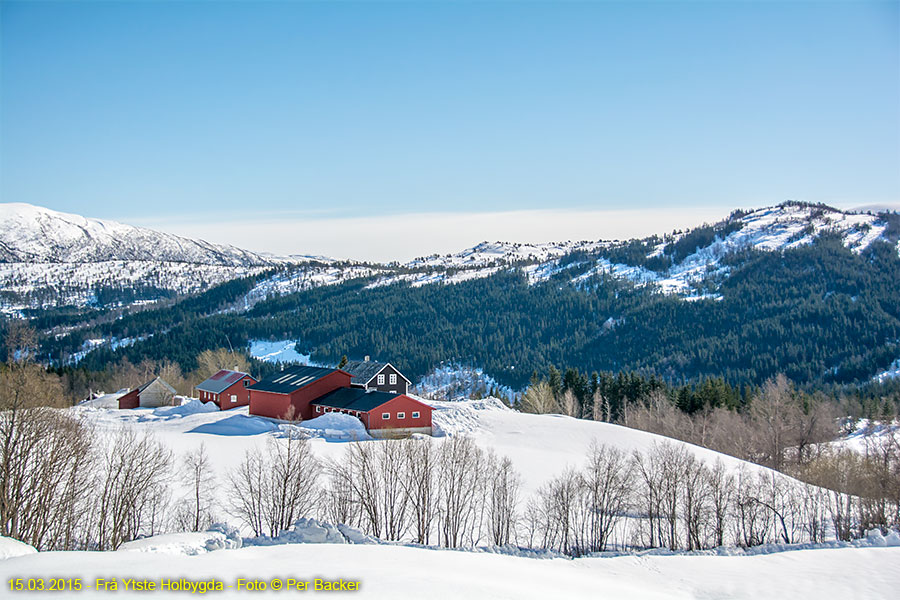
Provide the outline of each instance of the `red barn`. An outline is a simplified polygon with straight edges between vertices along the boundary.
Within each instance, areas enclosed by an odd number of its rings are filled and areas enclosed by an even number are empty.
[[[371,391],[355,387],[336,390],[311,402],[316,416],[331,412],[340,412],[358,417],[374,437],[396,434],[423,433],[432,435],[432,407],[403,394]]]
[[[307,420],[314,417],[311,402],[337,389],[350,387],[351,375],[341,370],[306,366],[293,366],[276,373],[249,387],[250,414],[282,419],[293,419],[300,418]]]
[[[247,373],[228,370],[220,370],[196,387],[201,402],[214,402],[221,410],[225,410],[249,404],[249,395],[248,388],[258,381]]]

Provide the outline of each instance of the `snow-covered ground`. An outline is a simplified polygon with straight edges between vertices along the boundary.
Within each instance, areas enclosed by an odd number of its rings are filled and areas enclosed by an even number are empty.
[[[580,468],[592,443],[614,446],[625,452],[650,450],[654,444],[666,441],[676,444],[683,444],[657,435],[616,425],[572,418],[567,416],[525,414],[508,408],[498,399],[440,402],[418,398],[434,407],[433,419],[438,443],[444,437],[470,435],[479,446],[510,458],[522,476],[524,497],[568,467]],[[151,409],[115,410],[98,409],[80,405],[72,409],[91,421],[100,429],[112,432],[124,426],[151,433],[178,455],[184,455],[204,443],[220,479],[239,463],[246,450],[266,443],[267,438],[284,436],[285,432],[298,426],[251,415],[247,406],[220,412],[214,405],[193,400],[182,406]],[[324,415],[299,425],[310,437],[314,453],[323,458],[340,458],[345,450],[345,442],[365,438],[357,419],[344,415]],[[720,459],[729,470],[738,471],[742,466],[760,471],[764,468],[700,447],[684,444],[695,456],[710,465]]]
[[[235,588],[238,578],[285,582],[287,578],[311,582],[315,579],[359,581],[362,598],[460,598],[662,598],[893,598],[900,587],[900,536],[876,537],[858,544],[834,543],[818,547],[768,547],[671,554],[660,550],[639,554],[594,556],[571,560],[548,553],[481,549],[477,551],[454,551],[375,542],[355,530],[308,521],[274,539],[241,540],[232,526],[224,525],[207,532],[162,535],[128,543],[116,552],[61,552],[31,553],[28,546],[0,539],[0,578],[80,578],[86,588],[78,596],[103,599],[111,592],[96,589],[96,578],[117,579],[118,593],[124,595],[124,579],[172,580],[221,581],[226,596],[248,593]],[[591,443],[603,443],[627,451],[646,450],[666,438],[622,427],[556,415],[525,415],[506,408],[498,399],[432,403],[438,444],[452,436],[469,435],[481,446],[511,459],[522,476],[524,497],[567,467],[580,467]],[[248,415],[247,406],[222,412],[211,405],[191,400],[180,406],[152,409],[114,410],[84,405],[69,409],[94,423],[102,432],[127,427],[152,434],[178,456],[204,445],[220,480],[243,459],[244,453],[298,428],[307,433],[316,456],[340,458],[348,441],[368,438],[357,420],[347,415],[330,414],[296,425]],[[694,445],[683,446],[707,464],[720,459],[729,470],[763,469]]]
[[[165,552],[143,551],[138,558],[135,551],[97,552],[52,552],[24,555],[0,561],[0,577],[4,582],[13,578],[80,578],[85,588],[75,598],[109,598],[111,591],[98,590],[96,579],[117,580],[116,598],[148,594],[144,592],[124,592],[124,579],[150,580],[159,586],[163,580],[220,581],[225,597],[247,597],[247,589],[236,589],[239,578],[264,581],[270,590],[274,579],[280,587],[289,579],[309,582],[311,590],[315,579],[360,582],[354,597],[405,599],[506,599],[607,598],[636,600],[665,599],[759,599],[874,600],[895,598],[900,585],[900,548],[852,548],[805,550],[748,556],[682,555],[652,555],[542,560],[497,554],[437,550],[400,546],[328,544],[295,544],[227,549],[176,558]]]
[[[893,423],[860,419],[855,423],[852,431],[839,439],[828,444],[833,448],[844,450],[851,450],[860,454],[865,454],[873,450],[892,437],[900,444],[900,423],[896,419]]]
[[[883,371],[877,374],[873,378],[873,380],[883,383],[896,378],[900,378],[900,359],[897,359]]]
[[[310,364],[310,355],[306,355],[298,353],[295,348],[297,341],[293,340],[278,340],[274,341],[260,340],[251,340],[249,353],[251,357],[264,361],[273,363],[282,362],[295,362],[301,364]]]

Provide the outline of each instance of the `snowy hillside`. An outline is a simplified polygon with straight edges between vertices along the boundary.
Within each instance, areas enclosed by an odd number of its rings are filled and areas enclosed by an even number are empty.
[[[742,468],[769,473],[768,469],[716,452],[653,434],[616,425],[556,415],[532,415],[509,409],[496,399],[438,402],[418,398],[436,408],[433,417],[438,441],[455,436],[471,436],[479,446],[510,458],[523,477],[523,490],[526,496],[568,467],[580,467],[592,442],[613,446],[627,453],[649,450],[655,444],[669,442],[687,449],[698,459],[710,465],[720,459],[729,471],[736,472]],[[281,437],[296,426],[250,415],[247,406],[222,412],[196,401],[187,405],[155,409],[107,410],[80,406],[73,409],[103,430],[112,432],[124,425],[154,435],[180,456],[204,444],[213,460],[217,473],[221,476],[238,464],[246,450],[263,444],[271,437]],[[340,458],[345,450],[345,443],[352,438],[348,433],[357,433],[356,440],[362,437],[356,428],[325,421],[333,415],[326,415],[299,425],[312,439],[314,451],[322,458]],[[348,423],[358,426],[358,421],[350,416]]]
[[[884,538],[879,533],[858,542],[836,542],[790,546],[774,544],[747,549],[731,548],[673,553],[662,549],[631,554],[601,553],[571,560],[552,552],[492,547],[447,550],[399,542],[381,542],[352,529],[308,523],[301,529],[295,528],[277,538],[243,538],[226,524],[199,533],[167,533],[123,544],[116,552],[31,552],[28,546],[0,537],[0,578],[81,578],[80,598],[105,598],[110,592],[96,581],[117,579],[117,595],[131,596],[136,592],[125,589],[125,579],[150,580],[158,587],[166,580],[221,585],[224,596],[246,595],[246,589],[238,589],[239,578],[284,586],[288,579],[309,582],[311,590],[315,580],[360,582],[359,597],[419,598],[425,593],[436,598],[485,597],[509,599],[584,598],[683,598],[892,598],[900,584],[900,537],[895,532]],[[509,410],[494,399],[434,404],[438,444],[457,436],[470,436],[480,447],[510,458],[523,479],[523,501],[548,479],[571,467],[581,466],[591,442],[603,443],[625,452],[645,452],[666,438],[626,428],[554,415],[528,415]],[[153,435],[180,458],[203,443],[220,483],[242,459],[246,450],[259,448],[297,426],[248,415],[246,407],[223,412],[194,401],[179,407],[129,410],[101,409],[84,406],[71,409],[103,431],[113,432],[124,426]],[[367,440],[355,417],[333,413],[301,424],[318,458],[341,458],[350,440]],[[672,441],[706,463],[721,460],[730,472],[768,470],[694,446]],[[228,504],[223,501],[215,503],[219,510]],[[382,444],[386,442],[369,440],[363,444]]]
[[[601,273],[632,281],[639,285],[654,287],[667,294],[677,294],[689,300],[705,297],[717,297],[697,290],[697,285],[706,280],[726,277],[729,269],[720,263],[726,255],[742,250],[779,251],[809,244],[826,232],[840,235],[845,246],[855,252],[862,252],[878,239],[884,239],[888,225],[882,216],[865,213],[844,212],[826,207],[794,203],[786,203],[730,217],[724,224],[729,232],[692,248],[686,256],[676,258],[668,268],[653,270],[642,265],[626,264],[610,259],[616,249],[633,242],[607,241],[573,241],[539,244],[524,244],[504,242],[485,242],[457,253],[419,258],[395,268],[386,267],[341,269],[335,268],[312,270],[304,266],[260,284],[252,295],[251,305],[264,296],[301,290],[316,285],[331,285],[359,277],[374,277],[368,288],[406,282],[413,287],[434,284],[452,284],[493,275],[503,270],[521,268],[533,285],[576,267],[582,267],[569,280],[578,285]],[[648,247],[644,259],[670,255],[672,247],[696,230],[666,236]],[[578,252],[579,260],[561,262],[561,257]]]
[[[275,257],[117,223],[70,215],[24,204],[0,204],[0,287],[5,293],[0,302],[5,309],[62,305],[92,305],[98,302],[92,291],[97,285],[150,286],[180,294],[196,292],[231,279],[255,274],[274,265],[284,267],[275,275],[258,283],[232,310],[244,310],[269,297],[366,277],[370,288],[405,282],[414,287],[439,283],[450,284],[486,277],[505,270],[522,269],[533,285],[577,267],[569,280],[578,286],[600,272],[691,299],[716,295],[700,288],[700,283],[728,277],[728,269],[720,263],[727,254],[750,248],[765,251],[789,249],[809,243],[827,231],[840,235],[845,246],[860,253],[878,239],[885,239],[889,227],[884,215],[845,212],[821,206],[788,203],[747,213],[737,213],[721,224],[723,236],[695,236],[705,227],[660,237],[626,241],[573,241],[538,244],[485,242],[455,254],[426,256],[403,264],[337,263],[329,259],[301,256]],[[620,250],[635,243],[645,250],[637,259],[622,263]],[[699,243],[682,255],[672,250],[696,238]],[[666,264],[665,268],[646,266],[655,259]],[[578,259],[561,260],[569,254]]]

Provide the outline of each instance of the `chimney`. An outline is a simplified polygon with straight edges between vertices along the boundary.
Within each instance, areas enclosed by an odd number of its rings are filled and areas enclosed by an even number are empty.
[[[364,362],[368,362],[370,361],[370,357],[369,355],[365,355],[364,360]]]
[[[239,367],[236,365],[235,365],[233,370],[236,372],[239,372]]]

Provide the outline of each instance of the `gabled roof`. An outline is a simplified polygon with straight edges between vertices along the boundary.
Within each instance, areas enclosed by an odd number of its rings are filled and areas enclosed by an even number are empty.
[[[409,381],[400,371],[388,363],[384,363],[369,361],[348,361],[341,369],[352,375],[351,384],[364,385],[370,381],[386,367],[391,366],[404,380]]]
[[[341,388],[313,401],[310,404],[326,406],[333,408],[365,412],[369,412],[394,399],[403,396],[405,394],[371,391],[360,388]],[[431,410],[431,407],[406,396],[410,400]]]
[[[249,389],[260,391],[264,391],[287,394],[316,381],[332,373],[342,371],[338,369],[306,366],[291,366],[273,374],[253,385]]]
[[[170,385],[159,377],[156,377],[137,388],[138,395],[139,394],[149,387],[153,383],[158,381],[162,385],[171,393],[173,394],[177,393],[175,389]]]
[[[198,385],[195,389],[217,394],[225,390],[236,382],[249,375],[242,372],[227,370],[221,370]]]
[[[396,393],[378,392],[367,392],[367,390],[360,388],[341,388],[311,402],[312,404],[325,406],[340,409],[344,409],[367,412],[392,400],[400,395]]]

